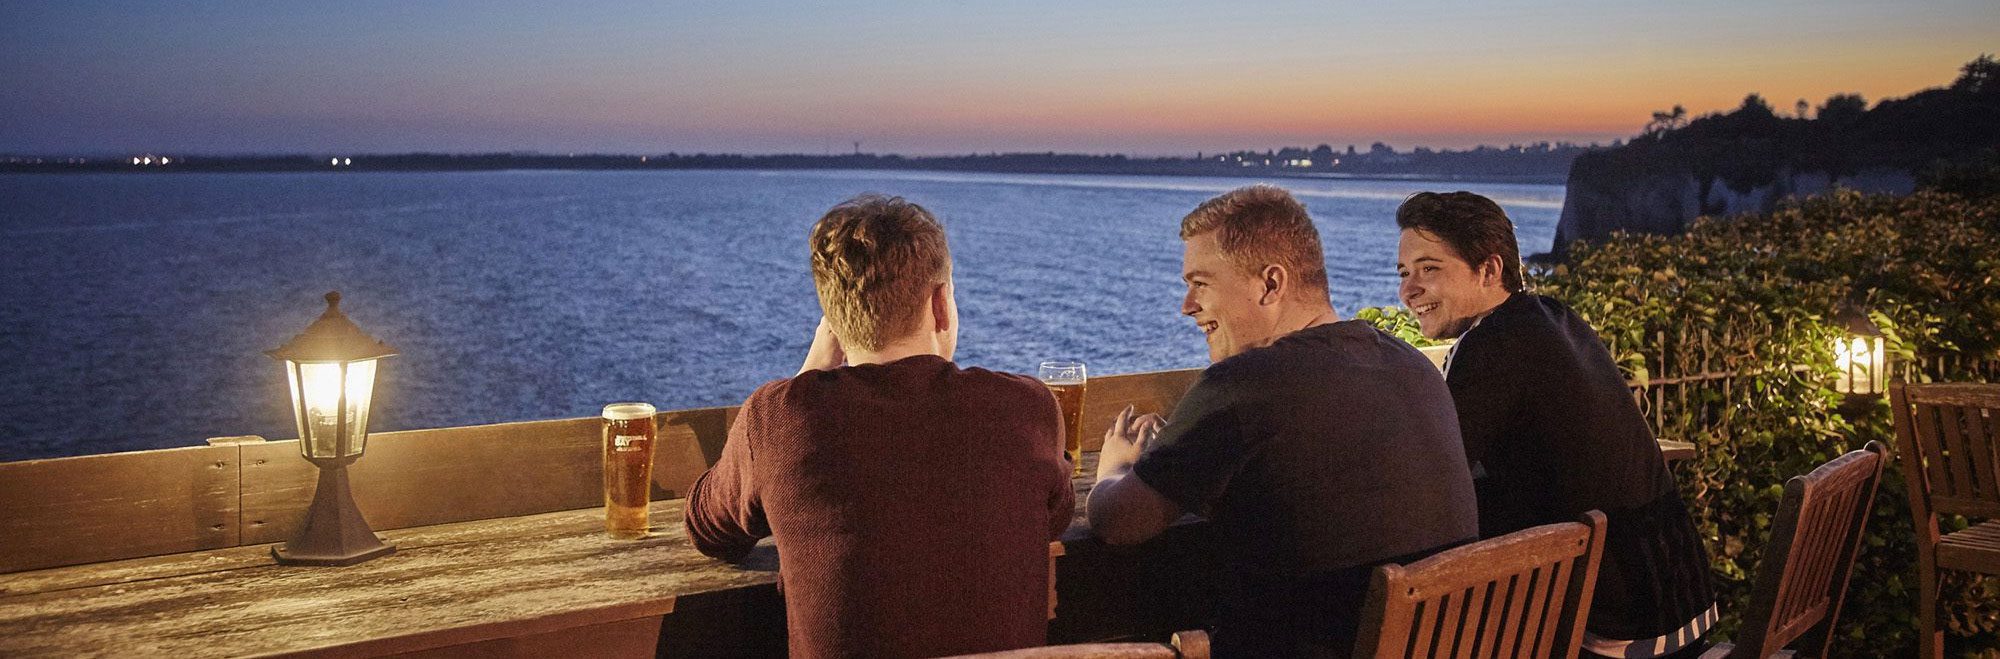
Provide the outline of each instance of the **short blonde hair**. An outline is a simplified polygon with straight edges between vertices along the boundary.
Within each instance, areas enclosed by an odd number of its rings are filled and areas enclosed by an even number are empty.
[[[846,344],[862,350],[878,350],[894,339],[916,331],[925,315],[933,286],[949,281],[951,266],[949,251],[942,224],[927,210],[900,197],[870,194],[852,198],[833,207],[814,225],[810,237],[812,275],[821,305],[836,335]]]
[[[1328,279],[1319,235],[1306,210],[1287,190],[1270,185],[1258,184],[1239,188],[1207,200],[1187,215],[1181,223],[1180,236],[1184,241],[1217,230],[1217,241],[1226,259],[1246,274],[1257,276],[1267,265],[1280,265],[1290,273],[1303,292],[1314,292],[1323,297],[1328,294]]]

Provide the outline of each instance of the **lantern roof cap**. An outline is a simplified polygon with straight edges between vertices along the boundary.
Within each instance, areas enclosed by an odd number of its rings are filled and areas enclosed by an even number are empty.
[[[364,332],[339,310],[340,294],[336,291],[326,294],[327,309],[303,331],[278,348],[266,352],[270,357],[295,362],[340,362],[376,359],[396,355],[394,349]]]
[[[1871,338],[1883,336],[1883,332],[1870,318],[1861,305],[1850,301],[1840,307],[1835,316],[1835,320],[1846,331],[1852,335]]]

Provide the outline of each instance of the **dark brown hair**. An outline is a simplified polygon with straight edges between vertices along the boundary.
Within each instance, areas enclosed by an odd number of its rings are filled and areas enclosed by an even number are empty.
[[[1305,208],[1286,190],[1274,186],[1259,184],[1239,188],[1207,200],[1185,216],[1181,224],[1180,237],[1185,240],[1213,231],[1218,231],[1217,241],[1225,257],[1247,275],[1257,276],[1268,265],[1281,265],[1292,275],[1302,291],[1316,292],[1323,297],[1328,293],[1328,282],[1320,238]]]
[[[821,305],[836,334],[857,349],[879,350],[891,340],[915,331],[928,311],[927,301],[934,286],[949,280],[951,268],[950,254],[942,225],[929,211],[900,197],[866,194],[845,201],[831,208],[815,225],[810,236],[812,274]]]
[[[1475,268],[1497,254],[1501,259],[1503,287],[1510,292],[1523,292],[1525,288],[1518,245],[1513,224],[1499,205],[1484,196],[1463,191],[1445,193],[1420,192],[1410,196],[1397,210],[1396,223],[1401,230],[1416,230],[1431,235],[1449,246]]]

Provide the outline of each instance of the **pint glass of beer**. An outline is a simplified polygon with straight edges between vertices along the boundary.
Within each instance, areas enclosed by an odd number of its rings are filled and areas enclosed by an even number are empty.
[[[655,436],[655,408],[649,403],[616,403],[603,407],[603,476],[607,531],[611,537],[621,539],[637,539],[648,535],[652,452]]]
[[[1087,381],[1085,364],[1079,361],[1047,361],[1040,364],[1038,378],[1051,389],[1058,402],[1066,433],[1065,450],[1072,462],[1075,473],[1082,473],[1082,436],[1081,409]]]

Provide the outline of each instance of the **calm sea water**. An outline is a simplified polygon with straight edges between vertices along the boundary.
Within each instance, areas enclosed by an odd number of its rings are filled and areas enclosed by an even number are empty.
[[[202,444],[207,437],[253,433],[276,439],[294,436],[281,366],[261,353],[288,340],[322,311],[321,294],[340,289],[349,317],[402,352],[383,365],[371,427],[376,431],[594,415],[605,402],[642,399],[666,409],[736,404],[760,383],[795,372],[819,313],[806,263],[806,230],[828,206],[860,192],[899,193],[942,217],[953,245],[962,324],[960,363],[1027,372],[1042,358],[1078,357],[1097,375],[1202,366],[1206,356],[1199,333],[1180,315],[1178,218],[1208,196],[1251,182],[1245,179],[838,171],[788,172],[570,172],[0,176],[0,461]],[[1282,180],[1310,207],[1324,239],[1336,307],[1343,313],[1395,299],[1393,209],[1411,191],[1468,189],[1495,197],[1518,223],[1524,254],[1548,249],[1563,195],[1562,185]]]

